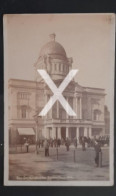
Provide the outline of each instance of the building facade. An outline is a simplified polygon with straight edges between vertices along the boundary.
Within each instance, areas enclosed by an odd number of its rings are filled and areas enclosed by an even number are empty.
[[[50,110],[45,117],[39,117],[38,114],[44,107],[50,98],[53,94],[45,82],[41,77],[37,71],[37,69],[45,69],[48,73],[56,85],[58,87],[67,75],[72,68],[73,60],[72,58],[68,58],[64,49],[61,44],[55,41],[55,34],[50,34],[50,41],[41,48],[40,54],[34,66],[36,77],[35,81],[30,81],[14,79],[9,79],[9,133],[11,143],[16,142],[17,134],[21,135],[21,128],[24,135],[28,134],[28,129],[33,129],[29,131],[30,135],[35,135],[36,140],[42,137],[47,138],[69,138],[73,139],[75,137],[79,138],[81,136],[91,137],[95,135],[105,135],[105,119],[104,112],[105,94],[105,90],[100,88],[93,88],[80,86],[77,82],[73,79],[62,93],[65,98],[72,108],[76,113],[76,117],[69,116],[59,102],[57,101]]]

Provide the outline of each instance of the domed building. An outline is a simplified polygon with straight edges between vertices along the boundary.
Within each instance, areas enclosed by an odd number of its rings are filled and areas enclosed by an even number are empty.
[[[59,102],[58,100],[49,111],[45,117],[38,117],[38,115],[44,107],[50,98],[53,94],[46,83],[42,78],[37,71],[37,69],[42,69],[46,70],[54,82],[58,87],[67,75],[72,68],[73,60],[72,58],[68,58],[65,50],[61,44],[57,42],[55,38],[57,36],[54,34],[50,34],[50,41],[41,48],[38,59],[34,65],[36,76],[35,82],[31,81],[12,79],[9,82],[9,119],[10,143],[16,142],[18,139],[15,138],[29,137],[33,137],[37,140],[40,138],[62,138],[64,139],[68,138],[72,139],[76,137],[78,138],[82,136],[91,137],[99,135],[105,135],[104,107],[105,95],[105,90],[98,88],[82,87],[73,79],[62,93],[64,97],[70,105],[75,112],[77,116],[69,116]]]
[[[67,56],[65,50],[62,45],[55,41],[55,34],[51,34],[50,37],[50,41],[41,48],[40,52],[39,57],[36,64],[35,65],[36,69],[44,69],[48,72],[52,79],[52,80],[63,79],[64,79],[69,71],[72,67],[72,58],[67,58]]]

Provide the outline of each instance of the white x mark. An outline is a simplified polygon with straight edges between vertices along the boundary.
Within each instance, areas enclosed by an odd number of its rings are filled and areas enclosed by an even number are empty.
[[[54,94],[55,95],[51,96],[50,100],[48,102],[42,110],[39,115],[40,116],[45,116],[49,110],[50,110],[54,103],[58,100],[61,104],[68,114],[68,115],[72,116],[76,116],[76,114],[72,109],[66,100],[63,96],[62,93],[66,87],[70,82],[74,76],[75,76],[78,71],[79,70],[71,70],[60,85],[58,89],[57,87],[45,70],[38,70],[40,69],[37,70],[41,76],[45,81],[51,90]]]

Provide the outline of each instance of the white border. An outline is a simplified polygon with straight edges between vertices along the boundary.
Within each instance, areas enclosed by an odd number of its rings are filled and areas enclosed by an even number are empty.
[[[7,53],[8,55],[7,46],[7,15],[4,15],[3,20],[4,40],[4,185],[11,186],[113,186],[114,182],[114,87],[115,59],[115,14],[112,13],[105,13],[109,15],[108,16],[111,14],[112,18],[114,22],[111,29],[112,33],[111,42],[111,49],[112,53],[111,57],[112,75],[110,83],[111,87],[111,92],[110,92],[113,98],[113,100],[111,100],[110,107],[111,105],[110,112],[110,142],[110,180],[108,181],[14,181],[8,180],[9,172],[9,155],[8,136],[9,132],[8,134],[8,79],[7,81],[8,75],[8,60]],[[114,44],[114,45],[112,44],[113,42]]]

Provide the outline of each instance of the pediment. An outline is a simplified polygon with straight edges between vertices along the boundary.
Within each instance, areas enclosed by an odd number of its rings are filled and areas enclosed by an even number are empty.
[[[75,92],[83,92],[84,90],[84,88],[77,83],[76,82],[75,88]]]

